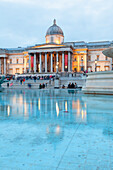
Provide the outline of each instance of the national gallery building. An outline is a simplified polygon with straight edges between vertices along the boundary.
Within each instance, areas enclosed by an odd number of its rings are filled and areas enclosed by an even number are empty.
[[[112,58],[110,58],[106,56],[102,53],[102,51],[108,48],[113,47],[113,41],[91,42],[87,43],[83,41],[77,42],[64,42],[64,34],[61,28],[56,24],[56,20],[54,20],[53,25],[49,27],[46,33],[45,39],[46,43],[42,44],[37,44],[33,46],[29,46],[25,48],[20,47],[16,48],[14,48],[4,49],[0,48],[0,74],[10,74],[21,73],[19,74],[26,73],[46,73],[51,74],[57,72],[77,72],[86,71],[87,69],[88,72],[93,71],[101,71],[112,70],[113,68],[113,63]]]

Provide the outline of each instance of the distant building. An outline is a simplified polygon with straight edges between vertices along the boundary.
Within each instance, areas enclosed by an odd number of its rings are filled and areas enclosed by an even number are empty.
[[[56,20],[54,20],[54,22],[52,26],[48,29],[45,37],[46,39],[46,43],[44,44],[37,44],[37,45],[24,48],[18,47],[19,48],[0,49],[0,74],[10,74],[21,73],[19,74],[26,73],[32,73],[30,72],[39,73],[53,73],[58,71],[59,72],[72,72],[72,71],[76,72],[89,71],[87,72],[94,71],[101,71],[112,70],[112,66],[113,62],[112,59],[106,56],[101,52],[109,47],[113,47],[113,41],[91,42],[87,43],[83,41],[79,42],[64,42],[64,34],[61,28],[56,24]]]

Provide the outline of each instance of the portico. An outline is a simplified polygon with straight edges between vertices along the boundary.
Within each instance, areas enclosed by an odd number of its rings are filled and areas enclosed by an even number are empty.
[[[59,46],[54,45],[54,46],[50,48],[47,44],[46,45],[37,47],[33,47],[28,51],[29,57],[29,73],[33,72],[36,73],[36,72],[43,73],[53,73],[58,71],[59,72],[71,72],[72,70],[72,57],[73,51],[71,46],[67,46],[63,45]]]

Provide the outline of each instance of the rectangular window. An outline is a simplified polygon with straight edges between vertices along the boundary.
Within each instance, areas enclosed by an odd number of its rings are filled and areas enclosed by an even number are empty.
[[[97,66],[96,69],[96,71],[100,71],[100,66]]]
[[[97,55],[97,61],[99,61],[99,55]]]
[[[83,61],[83,56],[81,56],[81,61]]]
[[[22,73],[24,73],[24,68],[22,68]]]
[[[19,73],[19,68],[16,68],[16,73]]]
[[[12,64],[12,59],[10,59],[10,64]]]
[[[9,69],[9,74],[13,74],[13,69],[11,69],[13,68]]]
[[[91,61],[91,56],[88,56],[88,61]]]
[[[105,60],[108,60],[108,58],[109,57],[105,56]]]
[[[109,70],[109,66],[105,66],[105,71],[108,71]]]
[[[19,63],[19,59],[17,59],[17,65]]]

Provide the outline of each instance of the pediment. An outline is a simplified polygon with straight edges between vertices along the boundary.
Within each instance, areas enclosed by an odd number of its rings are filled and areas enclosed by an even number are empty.
[[[58,47],[62,47],[66,45],[58,44],[40,44],[42,45],[37,45],[31,48],[37,48],[35,49],[40,48],[45,48]]]

